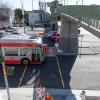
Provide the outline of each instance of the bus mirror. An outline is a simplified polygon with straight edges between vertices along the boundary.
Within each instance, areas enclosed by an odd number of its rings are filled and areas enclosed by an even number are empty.
[[[46,55],[49,53],[49,48],[47,44],[43,44],[45,56]]]
[[[47,55],[49,52],[49,48],[47,47],[45,47],[45,54]]]

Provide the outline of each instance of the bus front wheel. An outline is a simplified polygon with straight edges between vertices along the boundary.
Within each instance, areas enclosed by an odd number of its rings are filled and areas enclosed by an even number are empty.
[[[25,58],[24,57],[21,61],[21,64],[25,65],[29,65],[30,63],[29,59]]]

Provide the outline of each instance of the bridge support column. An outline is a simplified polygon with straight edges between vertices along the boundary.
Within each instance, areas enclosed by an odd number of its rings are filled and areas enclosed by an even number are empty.
[[[78,52],[78,23],[71,21],[70,18],[62,17],[61,18],[61,33],[60,38],[58,44],[58,48],[62,51],[64,52],[62,53],[69,54],[77,54]]]

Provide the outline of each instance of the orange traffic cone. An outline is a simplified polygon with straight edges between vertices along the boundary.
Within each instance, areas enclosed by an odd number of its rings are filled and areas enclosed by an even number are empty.
[[[47,93],[46,98],[46,100],[51,100],[51,98],[49,94],[50,93]]]
[[[50,96],[46,96],[46,100],[51,100]]]

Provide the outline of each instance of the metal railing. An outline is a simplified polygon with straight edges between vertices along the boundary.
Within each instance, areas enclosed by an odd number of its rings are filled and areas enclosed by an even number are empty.
[[[92,5],[68,5],[70,6],[66,5],[68,6],[61,6],[57,8],[57,13],[64,13],[68,15],[78,19],[80,21],[82,21],[86,23],[91,26],[96,27],[94,28],[100,29],[100,6]]]

